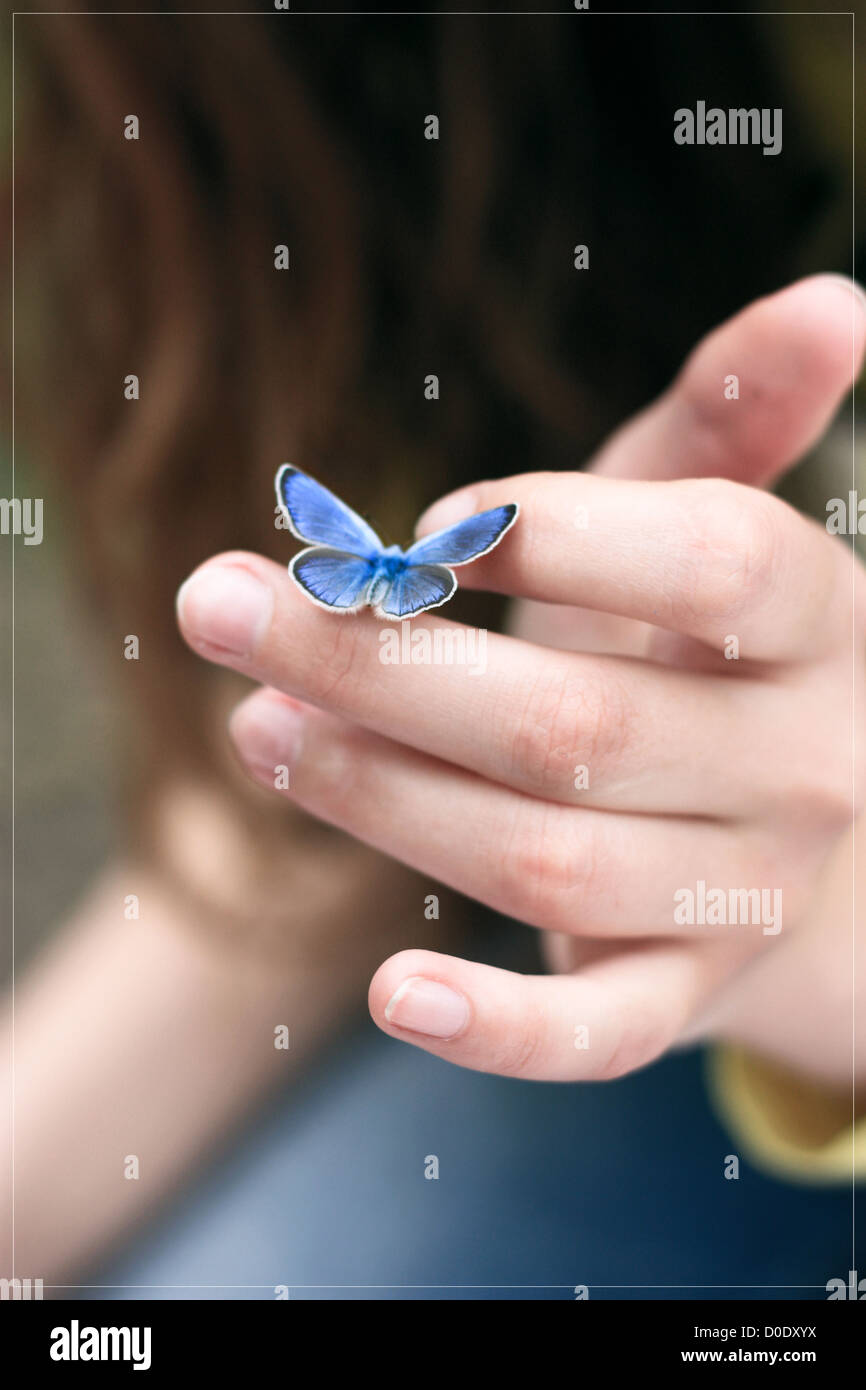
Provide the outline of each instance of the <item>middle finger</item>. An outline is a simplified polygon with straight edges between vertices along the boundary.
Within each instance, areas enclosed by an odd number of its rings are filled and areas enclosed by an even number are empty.
[[[205,563],[183,587],[178,600],[180,627],[191,646],[205,657],[400,742],[515,789],[556,802],[608,809],[728,817],[759,811],[766,798],[778,798],[778,767],[797,768],[797,745],[785,750],[778,688],[771,703],[761,682],[686,672],[623,657],[556,652],[498,634],[489,634],[427,614],[401,626],[384,625],[365,613],[347,618],[325,613],[305,600],[282,567],[253,554],[232,553]],[[718,748],[735,750],[718,776]]]

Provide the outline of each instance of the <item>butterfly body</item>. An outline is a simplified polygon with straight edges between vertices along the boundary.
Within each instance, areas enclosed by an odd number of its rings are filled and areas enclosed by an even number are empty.
[[[452,566],[467,563],[492,549],[512,525],[519,511],[516,504],[490,509],[422,539],[405,550],[395,544],[386,548],[366,522],[321,484],[287,463],[279,470],[276,480],[277,501],[294,536],[311,544],[291,561],[289,571],[295,582],[312,601],[335,612],[348,613],[370,606],[379,618],[405,619],[442,604],[452,596],[458,584]]]
[[[376,575],[392,580],[407,568],[410,562],[401,547],[394,545],[384,550],[376,563]]]
[[[386,596],[393,582],[406,571],[410,563],[401,547],[394,545],[385,550],[376,562],[366,600],[369,606],[377,607]]]

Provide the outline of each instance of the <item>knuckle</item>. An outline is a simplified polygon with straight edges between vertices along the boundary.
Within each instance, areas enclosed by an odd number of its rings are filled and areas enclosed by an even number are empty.
[[[573,931],[587,901],[595,891],[595,870],[590,835],[581,836],[579,849],[558,817],[550,815],[548,807],[538,811],[534,809],[518,824],[506,852],[502,874],[505,900],[511,913],[521,920],[556,930]]]
[[[681,503],[678,522],[682,540],[673,573],[671,600],[675,617],[701,615],[704,620],[732,621],[757,605],[772,591],[777,575],[780,552],[778,537],[783,504],[768,494],[722,478],[686,480],[678,484]]]
[[[849,794],[846,801],[846,822],[860,817],[866,810],[866,749],[863,745],[862,740],[858,740],[853,756],[853,769],[851,781],[851,785],[846,789]]]
[[[862,811],[864,804],[864,783],[866,779],[866,760],[857,752],[853,766],[850,753],[847,759],[837,759],[835,767],[826,769],[824,774],[811,788],[808,795],[808,801],[813,819],[821,829],[834,836],[849,826]]]
[[[790,815],[797,824],[807,823],[815,831],[834,836],[847,828],[866,808],[866,742],[859,738],[852,741],[849,730],[862,726],[864,711],[855,700],[853,710],[843,688],[838,694],[840,698],[827,697],[812,722],[811,735],[791,761],[797,772],[779,790],[780,806],[784,815]]]
[[[305,756],[299,769],[298,781],[314,799],[320,810],[337,820],[348,821],[370,804],[372,793],[369,785],[372,763],[370,758],[363,756],[362,743],[365,734],[362,729],[348,725],[339,727],[329,721],[327,737],[316,737],[314,758]]]
[[[572,791],[575,763],[586,764],[595,783],[614,760],[621,758],[632,723],[626,693],[621,682],[609,671],[599,680],[567,671],[538,679],[533,685],[515,729],[507,742],[510,760],[509,774],[531,790],[549,794],[560,793],[565,799]]]
[[[845,791],[847,795],[847,811],[849,819],[858,817],[866,811],[866,741],[861,736],[853,739],[853,747],[846,747],[846,764],[847,778],[845,784]],[[853,729],[860,730],[866,721],[866,710],[862,697],[854,700]]]
[[[305,673],[305,691],[308,698],[337,710],[347,707],[349,698],[361,685],[358,676],[356,655],[358,647],[358,625],[347,623],[335,623],[327,638],[313,643],[310,655],[310,663]]]
[[[771,795],[770,810],[780,815],[784,823],[797,827],[808,826],[811,835],[834,834],[852,819],[856,773],[852,774],[851,753],[846,758],[843,748],[837,751],[826,749],[809,765],[781,781]]]

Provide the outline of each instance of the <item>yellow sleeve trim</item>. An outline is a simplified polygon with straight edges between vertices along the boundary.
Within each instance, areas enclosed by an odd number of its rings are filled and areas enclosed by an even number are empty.
[[[735,1047],[724,1047],[709,1053],[710,1092],[724,1121],[751,1161],[786,1177],[815,1182],[851,1181],[852,1170],[860,1177],[866,1177],[866,1115],[858,1117],[852,1129],[851,1093],[825,1088],[787,1070],[777,1064]]]

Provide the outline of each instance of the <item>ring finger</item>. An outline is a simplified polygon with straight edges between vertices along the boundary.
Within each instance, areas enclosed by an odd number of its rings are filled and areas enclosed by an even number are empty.
[[[741,885],[759,897],[749,898],[750,916],[736,931],[760,939],[781,929],[781,902],[793,885],[773,882],[771,862],[757,851],[758,836],[741,837],[734,828],[706,820],[629,815],[554,805],[492,783],[375,734],[301,706],[273,691],[257,691],[237,708],[231,722],[231,734],[245,767],[263,784],[281,789],[303,808],[369,844],[498,911],[538,927],[596,936],[694,934],[698,939],[732,929],[699,909],[699,880],[728,892],[728,885]],[[756,900],[761,913],[750,912]]]

